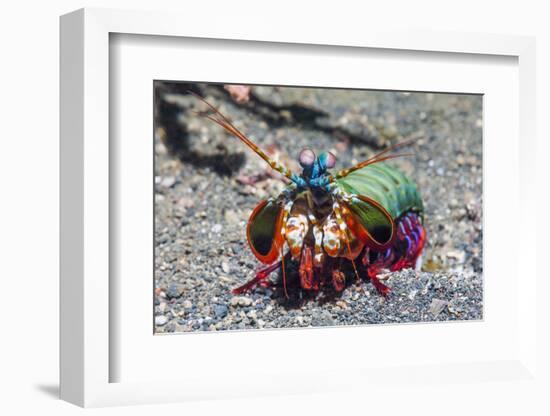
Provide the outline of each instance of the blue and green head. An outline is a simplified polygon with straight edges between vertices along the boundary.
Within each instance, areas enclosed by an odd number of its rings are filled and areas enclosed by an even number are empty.
[[[336,160],[335,155],[329,152],[323,152],[317,157],[311,149],[305,148],[300,152],[298,160],[302,168],[302,172],[300,176],[294,174],[292,180],[297,186],[299,190],[311,189],[313,191],[329,191],[328,187],[331,180],[331,174],[327,171],[335,166]]]

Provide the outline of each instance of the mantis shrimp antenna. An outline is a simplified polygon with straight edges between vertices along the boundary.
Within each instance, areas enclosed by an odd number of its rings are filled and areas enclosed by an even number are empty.
[[[228,118],[224,116],[221,112],[199,95],[191,91],[188,92],[203,102],[214,112],[214,115],[199,113],[198,114],[219,125],[227,131],[239,139],[260,157],[269,164],[270,167],[289,179],[293,182],[296,182],[297,176],[289,169],[280,163],[271,158],[253,142],[249,139],[230,122]]]
[[[369,165],[400,157],[405,157],[414,155],[411,153],[406,153],[391,155],[387,155],[388,152],[407,145],[413,143],[417,139],[410,139],[393,145],[386,149],[376,154],[370,158],[366,160],[359,163],[351,168],[343,169],[338,172],[330,177],[329,182],[333,182],[334,180],[342,178],[353,172]]]

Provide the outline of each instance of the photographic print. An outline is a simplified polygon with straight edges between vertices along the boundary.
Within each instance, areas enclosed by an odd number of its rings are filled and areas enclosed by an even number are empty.
[[[481,95],[444,93],[181,82],[159,80],[154,82],[154,221],[154,320],[156,333],[298,328],[331,326],[474,320],[483,319],[482,174],[483,99]]]

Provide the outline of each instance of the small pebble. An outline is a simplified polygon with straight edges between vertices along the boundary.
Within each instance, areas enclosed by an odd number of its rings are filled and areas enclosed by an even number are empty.
[[[344,310],[348,308],[348,306],[346,302],[341,300],[340,300],[336,302],[336,305],[342,309],[344,309]]]
[[[173,186],[175,184],[176,180],[176,178],[172,176],[166,176],[161,180],[160,185],[165,188],[169,188]]]
[[[181,296],[183,291],[183,287],[179,285],[173,284],[171,284],[166,291],[166,294],[168,298],[177,298]]]
[[[189,208],[194,206],[194,204],[195,204],[193,199],[185,197],[181,197],[178,202],[181,207],[185,208]]]
[[[453,259],[460,263],[464,262],[465,257],[465,253],[463,251],[459,251],[458,250],[454,251],[451,251],[447,252],[446,256],[450,259]]]
[[[248,297],[241,297],[239,300],[239,306],[244,306],[242,307],[250,306],[252,303],[252,299]]]
[[[227,315],[229,310],[227,306],[225,305],[216,305],[214,308],[214,313],[217,318],[223,318]]]
[[[158,326],[163,326],[168,322],[168,318],[166,316],[162,315],[157,315],[155,318],[155,325]]]
[[[224,215],[225,221],[230,225],[235,225],[239,223],[239,216],[235,211],[231,210],[227,210]]]
[[[236,306],[245,307],[252,305],[252,299],[248,297],[242,296],[236,296],[232,298],[231,297],[230,304],[231,306],[236,307]]]
[[[232,283],[235,281],[231,278],[227,276],[221,275],[217,277],[219,278],[218,279],[223,282],[228,283]]]
[[[430,313],[435,316],[438,316],[443,310],[446,306],[448,302],[440,299],[434,298],[431,303],[430,306]]]

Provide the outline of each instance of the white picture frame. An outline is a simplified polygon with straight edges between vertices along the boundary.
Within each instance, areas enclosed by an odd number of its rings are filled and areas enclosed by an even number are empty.
[[[221,19],[206,29],[200,23],[176,14],[98,9],[83,9],[61,17],[61,351],[61,398],[82,407],[178,401],[219,397],[340,391],[368,386],[369,391],[383,394],[385,384],[399,378],[403,391],[413,384],[446,383],[452,379],[486,388],[487,382],[505,381],[525,387],[525,380],[537,384],[536,359],[536,271],[528,243],[536,240],[536,218],[527,207],[535,205],[532,178],[535,167],[535,45],[534,38],[503,35],[385,31],[375,28],[329,34],[314,25],[305,33],[292,27],[282,33],[276,25],[266,24],[248,29],[245,34],[236,32],[232,23]],[[510,209],[517,211],[522,231],[516,249],[515,275],[522,271],[522,284],[516,287],[513,314],[517,327],[513,337],[514,345],[501,354],[495,351],[495,361],[484,358],[467,362],[432,362],[420,361],[413,366],[378,367],[331,369],[303,377],[289,378],[287,374],[266,371],[271,381],[260,384],[239,379],[232,385],[224,388],[206,377],[195,376],[167,382],[153,381],[113,382],[112,366],[119,358],[112,348],[111,312],[116,309],[109,291],[113,290],[109,280],[112,264],[109,250],[110,204],[110,173],[115,169],[109,156],[110,78],[109,65],[110,35],[115,33],[176,38],[224,39],[228,41],[275,42],[284,50],[286,44],[311,45],[331,45],[333,51],[339,48],[365,48],[388,51],[430,52],[436,54],[465,54],[475,60],[477,55],[507,56],[517,59],[519,91],[518,122],[519,126],[517,184],[515,191],[521,201]],[[318,338],[321,332],[305,331],[304,338]],[[162,337],[164,344],[171,343],[170,337]],[[497,398],[496,389],[486,390]],[[261,343],[259,335],[249,335]],[[209,343],[216,342],[211,334]]]

